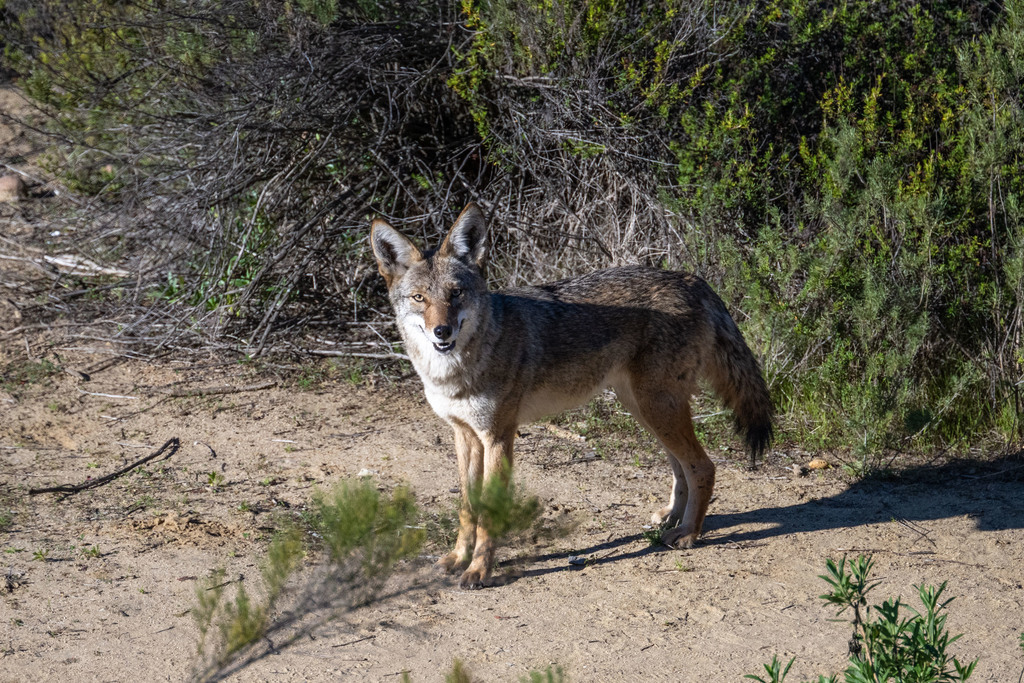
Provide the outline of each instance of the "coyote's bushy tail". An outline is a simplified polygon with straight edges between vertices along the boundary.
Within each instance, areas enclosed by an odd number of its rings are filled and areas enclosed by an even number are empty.
[[[744,340],[736,324],[719,301],[722,309],[712,316],[715,326],[715,340],[707,365],[707,375],[716,393],[733,412],[735,430],[744,438],[749,456],[751,469],[756,467],[757,458],[769,448],[773,437],[773,408],[769,392],[758,362]]]

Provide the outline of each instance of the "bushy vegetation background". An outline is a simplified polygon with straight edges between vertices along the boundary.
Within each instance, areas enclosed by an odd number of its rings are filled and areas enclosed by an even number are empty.
[[[136,227],[88,243],[94,257],[134,259],[151,295],[142,321],[164,321],[158,336],[232,337],[251,354],[263,352],[269,340],[323,323],[354,322],[385,310],[366,240],[369,216],[380,213],[424,242],[434,243],[466,200],[480,200],[492,215],[493,279],[513,284],[634,261],[693,270],[708,279],[729,303],[766,370],[774,395],[796,437],[811,445],[852,447],[867,451],[1020,439],[1024,268],[1021,195],[1024,183],[1024,2],[903,1],[519,0],[0,0],[4,65],[52,118],[48,130],[62,143],[51,163],[69,189],[134,219]]]

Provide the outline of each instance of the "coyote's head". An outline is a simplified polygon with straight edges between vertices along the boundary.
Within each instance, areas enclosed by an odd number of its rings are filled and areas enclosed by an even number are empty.
[[[371,229],[371,243],[381,274],[386,281],[399,326],[411,356],[430,362],[431,358],[456,353],[458,348],[468,342],[479,321],[477,314],[486,304],[487,291],[483,268],[486,252],[486,224],[482,211],[472,202],[462,211],[438,250],[423,252],[381,218],[374,220]]]

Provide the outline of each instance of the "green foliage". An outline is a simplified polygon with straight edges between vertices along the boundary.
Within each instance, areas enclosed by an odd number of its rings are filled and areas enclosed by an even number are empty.
[[[274,538],[261,565],[261,580],[255,597],[239,582],[232,600],[224,601],[225,573],[220,569],[196,589],[197,602],[192,611],[200,632],[198,648],[203,664],[196,677],[201,680],[217,680],[267,654],[263,639],[275,634],[274,652],[297,640],[308,630],[350,608],[370,602],[393,572],[397,562],[418,552],[424,533],[413,526],[418,513],[409,490],[400,487],[390,496],[381,495],[371,483],[363,482],[342,483],[329,493],[318,493],[313,502],[313,512],[306,521],[327,551],[327,561],[313,579],[297,586],[294,580],[306,554],[302,528],[288,524]],[[327,608],[328,614],[295,631],[295,623],[310,616],[311,611]],[[210,641],[211,629],[219,637]]]
[[[537,497],[524,495],[521,490],[503,473],[489,478],[482,484],[471,489],[469,493],[469,503],[478,521],[496,541],[504,537],[525,531],[531,528],[540,516],[543,510]]]
[[[673,79],[678,55],[689,47],[680,37],[688,33],[680,29],[693,18],[684,3],[659,2],[643,6],[612,0],[583,3],[567,0],[461,0],[464,17],[474,36],[468,50],[456,52],[462,63],[448,82],[469,104],[482,139],[491,146],[495,162],[525,161],[529,150],[505,143],[503,129],[511,122],[503,120],[498,96],[503,75],[510,73],[546,87],[579,87],[584,80],[605,82],[612,87],[600,91],[610,99],[605,103],[619,124],[635,126],[638,113],[636,104],[662,116],[691,92],[699,78],[683,84]],[[602,144],[580,136],[563,137],[561,143],[571,154],[586,158],[602,155],[609,150]],[[599,114],[593,111],[589,122],[599,126]]]
[[[267,611],[258,605],[253,605],[243,583],[239,583],[234,601],[224,605],[224,619],[221,623],[221,634],[224,644],[223,656],[227,658],[247,646],[258,641],[265,632],[267,621]]]
[[[791,402],[825,424],[818,436],[822,443],[850,441],[875,450],[925,433],[956,441],[990,426],[1011,397],[1007,378],[986,376],[984,357],[1015,365],[1005,339],[1007,319],[1019,305],[1019,291],[1008,287],[1001,259],[1019,259],[1019,245],[995,243],[1016,240],[1022,215],[1012,201],[989,202],[997,185],[1020,183],[1006,165],[1021,153],[1023,139],[984,155],[976,152],[978,141],[992,137],[990,109],[972,89],[994,92],[989,77],[977,72],[985,50],[968,42],[958,55],[928,36],[940,26],[955,27],[955,10],[946,7],[947,16],[917,16],[908,26],[899,64],[886,48],[887,72],[872,79],[840,80],[822,100],[825,125],[814,148],[804,140],[799,153],[809,178],[817,179],[807,194],[807,219],[821,225],[805,250],[764,254],[766,264],[807,274],[801,293],[779,312],[798,320],[797,334],[789,339],[801,356],[828,337],[832,350],[822,347],[819,365],[801,372],[803,387],[789,387]],[[1002,90],[998,107],[1009,120],[1021,121],[1017,94]],[[1011,34],[999,26],[979,43],[1004,43]],[[775,292],[781,287],[766,270],[751,274]],[[830,425],[823,415],[833,413],[843,405],[844,420]],[[785,240],[782,229],[772,226],[768,245]],[[979,412],[977,394],[986,393],[996,400]],[[923,62],[932,64],[926,78],[917,68]]]
[[[297,528],[291,527],[277,534],[271,543],[261,569],[261,586],[262,600],[254,602],[242,582],[238,582],[234,600],[224,603],[222,599],[225,586],[230,582],[225,582],[223,569],[213,572],[206,582],[196,586],[197,605],[192,609],[200,634],[198,649],[201,654],[206,654],[207,637],[211,627],[215,625],[220,637],[211,655],[215,666],[224,666],[237,653],[259,641],[267,632],[272,613],[284,594],[288,581],[298,568],[304,555],[301,536]]]
[[[868,575],[873,565],[873,559],[867,556],[860,556],[850,563],[848,572],[845,555],[838,564],[832,559],[826,560],[826,567],[828,574],[819,577],[826,581],[832,588],[831,592],[819,597],[828,603],[838,607],[840,615],[848,609],[853,609],[855,628],[859,628],[861,621],[861,612],[867,608],[867,593],[877,586],[879,582],[872,583],[868,582]]]
[[[868,578],[873,562],[869,557],[861,556],[847,565],[846,556],[837,563],[830,559],[826,563],[827,575],[820,576],[832,589],[820,597],[828,604],[838,607],[838,614],[852,611],[853,636],[850,663],[844,674],[845,683],[884,683],[888,681],[911,683],[937,683],[969,680],[978,660],[964,664],[948,653],[948,647],[962,636],[950,636],[945,626],[947,615],[944,611],[953,598],[943,599],[946,582],[937,587],[917,586],[918,594],[924,610],[918,611],[901,602],[899,598],[886,600],[880,605],[869,605],[866,596],[880,582],[871,582]],[[744,677],[764,683],[782,683],[794,660],[783,666],[775,656],[772,662],[764,665],[768,678],[750,675]],[[839,680],[834,676],[828,679],[819,676],[819,683]],[[909,615],[900,612],[904,608]]]
[[[269,600],[272,604],[283,593],[286,584],[291,575],[299,568],[300,563],[304,556],[304,551],[301,535],[298,529],[290,527],[275,535],[267,552],[267,556],[261,568],[261,573]]]
[[[217,490],[224,484],[224,477],[220,472],[212,471],[207,474],[207,484],[212,490]]]
[[[320,534],[333,562],[340,563],[347,560],[357,549],[365,576],[372,579],[385,576],[401,558],[416,554],[425,538],[424,530],[416,528],[417,512],[412,494],[407,488],[398,487],[389,498],[382,498],[372,481],[361,480],[357,482],[342,482],[332,492],[318,494],[314,499],[315,516],[313,526]]]
[[[509,118],[530,113],[577,132],[561,141],[568,153],[582,157],[637,153],[617,143],[636,131],[664,142],[669,158],[645,150],[652,164],[630,168],[630,181],[659,183],[659,201],[693,224],[676,247],[749,317],[745,332],[763,359],[778,403],[793,416],[798,438],[818,446],[846,446],[872,453],[939,442],[960,445],[983,434],[1004,442],[1022,435],[1018,380],[1024,373],[1024,355],[1020,350],[1024,264],[1021,197],[1024,130],[1021,90],[1024,3],[1014,0],[997,9],[952,0],[924,5],[858,0],[837,4],[762,1],[731,4],[712,17],[701,2],[663,2],[640,6],[617,2],[592,3],[465,0],[462,7],[475,36],[451,84],[470,103],[493,162],[529,165],[538,145]],[[544,96],[553,88],[569,94],[584,84],[595,97],[581,104]],[[674,162],[674,182],[655,171]],[[615,235],[591,229],[613,246]]]
[[[781,59],[827,40],[838,60],[813,84],[822,123],[788,117],[782,130],[803,133],[799,139],[783,139],[766,148],[762,131],[750,137],[778,158],[766,160],[724,149],[733,162],[778,167],[781,172],[751,175],[751,187],[797,202],[791,210],[745,192],[735,173],[720,177],[708,202],[697,195],[688,200],[696,210],[729,207],[725,197],[744,197],[744,204],[726,218],[748,225],[758,238],[723,260],[726,287],[734,297],[741,286],[753,321],[782,343],[784,363],[769,369],[784,404],[816,427],[805,435],[821,446],[854,445],[868,452],[903,446],[916,438],[959,443],[1002,424],[999,439],[1012,439],[1014,419],[998,418],[1016,398],[1011,379],[1022,372],[1008,341],[1021,304],[1021,290],[1006,276],[1004,264],[1019,260],[1021,213],[1013,194],[997,188],[1020,187],[1019,159],[1024,148],[1019,89],[1005,86],[1007,73],[1022,67],[991,59],[1018,40],[1019,8],[1013,8],[986,34],[953,2],[902,12],[895,3],[847,3],[839,10],[816,17],[811,11],[791,14],[794,41],[772,59]],[[841,45],[871,45],[874,51],[842,50]],[[789,101],[789,94],[768,91],[762,96]],[[979,411],[978,396],[990,397]],[[798,195],[785,189],[799,182]]]
[[[845,675],[847,683],[896,680],[920,683],[935,681],[954,681],[967,680],[977,664],[977,659],[965,665],[947,653],[948,646],[959,639],[960,635],[950,637],[945,627],[947,615],[942,612],[953,599],[942,600],[942,595],[946,588],[945,581],[939,587],[918,586],[918,594],[925,612],[919,612],[901,603],[899,598],[887,600],[880,605],[868,606],[865,597],[867,592],[877,584],[869,584],[867,578],[872,562],[862,556],[851,565],[849,574],[844,568],[845,558],[838,565],[830,560],[827,565],[828,575],[822,577],[834,590],[821,597],[828,603],[838,606],[840,614],[849,609],[853,610],[854,638],[860,645],[860,652],[854,654]],[[901,615],[901,607],[906,607],[911,614],[907,617]]]
[[[651,547],[657,547],[663,545],[664,529],[659,526],[646,529],[641,533],[643,537]]]
[[[795,657],[785,664],[773,654],[772,662],[763,665],[767,676],[766,678],[753,674],[745,674],[744,678],[754,680],[760,683],[782,683],[789,671],[795,661]]]
[[[225,571],[219,568],[211,573],[204,585],[197,586],[196,591],[197,604],[192,607],[192,614],[200,634],[197,648],[200,653],[204,652],[209,631],[214,624],[219,609],[225,583],[224,581]]]

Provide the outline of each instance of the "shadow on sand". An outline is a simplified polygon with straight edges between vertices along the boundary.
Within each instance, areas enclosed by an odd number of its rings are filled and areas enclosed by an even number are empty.
[[[705,532],[713,532],[708,544],[753,541],[800,533],[847,528],[896,520],[912,522],[923,522],[967,516],[973,519],[977,529],[985,531],[1023,528],[1024,522],[1024,451],[985,461],[961,460],[937,466],[924,465],[894,472],[879,472],[856,481],[836,495],[781,507],[757,509],[739,513],[711,514],[705,524]],[[749,531],[728,531],[733,528],[748,525],[768,527]]]
[[[780,507],[762,508],[736,513],[715,514],[713,507],[705,523],[704,545],[751,542],[795,534],[847,528],[896,520],[907,522],[923,522],[969,516],[980,532],[1024,528],[1024,451],[984,461],[961,460],[937,466],[926,465],[893,472],[880,472],[856,481],[837,495]],[[645,538],[638,532],[586,548],[531,557],[526,560],[528,566],[564,559],[566,564],[514,572],[515,578],[575,570],[666,551],[664,547],[645,545],[640,549],[624,550]],[[586,557],[585,564],[568,564],[571,556]]]

